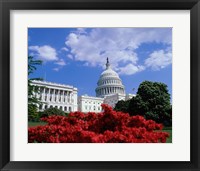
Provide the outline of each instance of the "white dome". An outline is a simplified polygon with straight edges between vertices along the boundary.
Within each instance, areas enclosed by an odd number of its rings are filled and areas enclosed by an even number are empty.
[[[116,94],[125,94],[124,86],[123,85],[121,80],[118,75],[115,71],[111,69],[108,59],[107,57],[106,70],[102,72],[98,81],[97,84],[98,85],[95,91],[96,91],[96,96],[99,97],[103,97],[107,95]]]
[[[113,70],[110,68],[107,69],[101,73],[101,74],[100,78],[109,77],[118,77],[119,78],[118,74]]]

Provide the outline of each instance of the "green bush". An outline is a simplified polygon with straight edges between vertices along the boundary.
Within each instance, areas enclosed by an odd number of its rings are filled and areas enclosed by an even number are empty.
[[[123,101],[125,100],[120,100],[120,102],[119,100],[115,106],[114,110],[117,111],[121,111],[125,113],[128,113],[128,108],[130,101],[131,100]]]
[[[44,117],[52,115],[57,115],[66,116],[65,112],[57,108],[53,107],[49,108],[43,111],[42,113],[42,117]]]

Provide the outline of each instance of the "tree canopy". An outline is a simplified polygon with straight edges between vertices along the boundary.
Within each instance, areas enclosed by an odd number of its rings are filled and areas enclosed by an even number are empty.
[[[28,119],[30,120],[34,120],[34,118],[37,118],[38,120],[37,115],[38,115],[37,110],[38,106],[42,103],[38,98],[36,98],[34,94],[39,92],[40,91],[38,87],[31,84],[32,80],[43,80],[40,78],[29,78],[28,81]],[[40,60],[35,60],[32,56],[28,56],[28,75],[31,75],[37,68],[37,66],[42,64],[42,61]]]
[[[151,119],[159,123],[163,123],[165,125],[169,126],[171,125],[172,117],[172,107],[170,101],[170,95],[168,92],[167,85],[163,83],[158,82],[144,81],[139,86],[136,96],[131,99],[131,100],[127,102],[123,102],[123,103],[119,101],[116,105],[115,111],[116,110],[120,110],[124,112],[127,111],[131,115],[141,115],[145,117],[147,119]]]

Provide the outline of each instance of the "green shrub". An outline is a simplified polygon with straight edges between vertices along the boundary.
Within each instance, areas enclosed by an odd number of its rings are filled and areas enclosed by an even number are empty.
[[[53,107],[52,107],[50,108],[49,108],[45,110],[42,112],[42,116],[40,117],[44,117],[52,115],[57,115],[66,116],[65,112],[57,108]]]

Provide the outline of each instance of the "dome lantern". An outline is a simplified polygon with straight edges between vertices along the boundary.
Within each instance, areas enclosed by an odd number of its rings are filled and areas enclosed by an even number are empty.
[[[109,69],[110,67],[110,65],[108,57],[107,58],[106,69]]]

